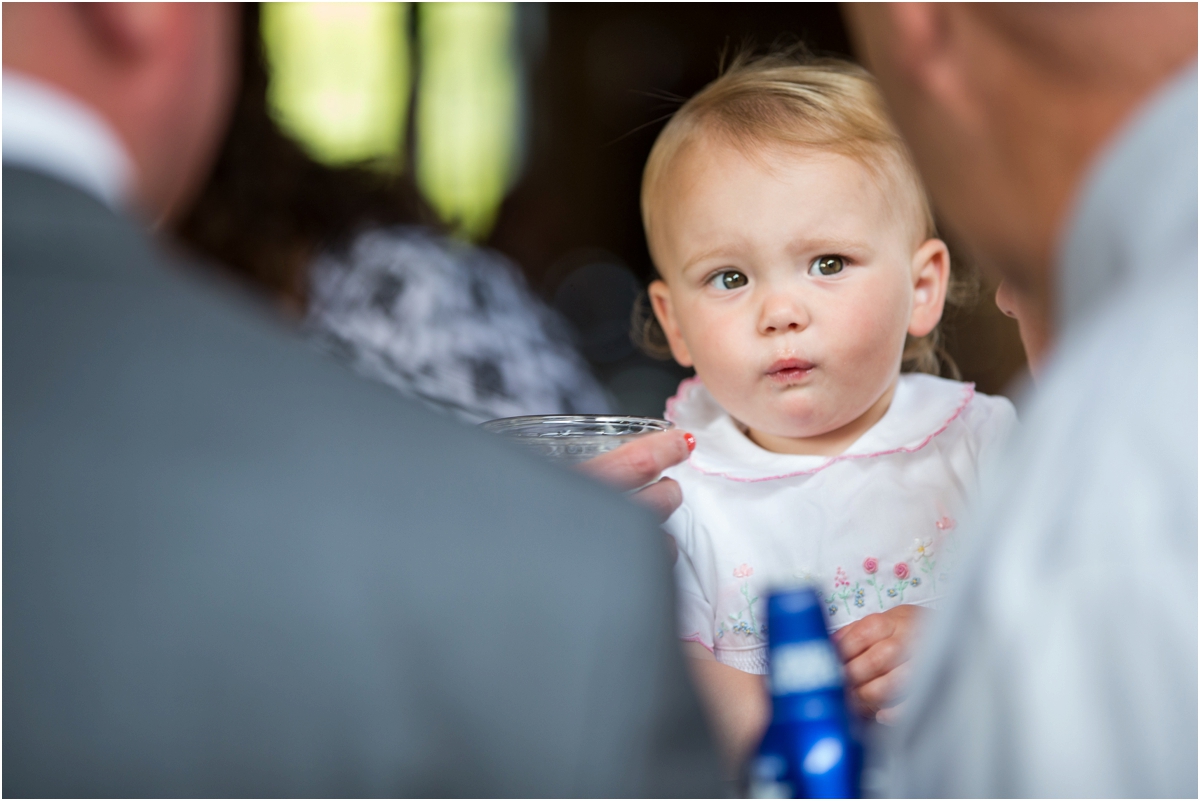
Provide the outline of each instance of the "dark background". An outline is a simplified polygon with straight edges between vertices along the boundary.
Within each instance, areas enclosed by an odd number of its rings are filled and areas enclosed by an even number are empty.
[[[803,43],[818,54],[854,57],[836,4],[666,4],[549,4],[523,10],[524,44],[529,56],[530,124],[523,174],[502,207],[497,225],[485,243],[512,257],[525,271],[531,285],[574,323],[584,352],[625,413],[657,414],[686,370],[637,352],[629,337],[630,313],[634,298],[654,275],[642,232],[638,203],[642,166],[666,117],[686,98],[717,76],[722,56],[741,48]],[[948,348],[965,377],[987,393],[1003,392],[1026,363],[1014,322],[998,312],[992,299],[993,288],[984,283],[976,304],[944,320]]]

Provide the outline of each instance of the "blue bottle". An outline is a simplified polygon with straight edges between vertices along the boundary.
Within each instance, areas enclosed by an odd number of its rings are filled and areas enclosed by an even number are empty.
[[[819,597],[813,590],[806,588],[771,594],[767,607],[772,720],[750,768],[749,789],[750,797],[835,798],[857,798],[860,794],[861,748],[853,734],[854,722],[846,704],[841,664],[828,634]]]

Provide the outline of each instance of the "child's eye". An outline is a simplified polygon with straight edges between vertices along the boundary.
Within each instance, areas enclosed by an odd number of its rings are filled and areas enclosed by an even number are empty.
[[[845,264],[843,257],[833,255],[826,255],[818,257],[814,260],[810,267],[809,274],[815,276],[832,276],[840,273],[844,270]]]
[[[709,283],[716,288],[732,290],[745,286],[748,282],[748,278],[742,273],[734,270],[725,270],[715,275],[710,279]]]

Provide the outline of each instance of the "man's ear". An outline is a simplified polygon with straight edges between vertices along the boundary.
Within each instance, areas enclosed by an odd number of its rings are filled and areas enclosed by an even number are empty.
[[[903,42],[898,59],[901,67],[917,85],[941,107],[974,124],[983,124],[978,102],[979,89],[971,83],[978,78],[970,67],[981,63],[978,13],[963,4],[937,3],[897,3],[887,4],[887,13],[892,14],[895,29]]]
[[[951,4],[931,3],[851,3],[844,6],[856,51],[880,81],[896,90],[898,86],[918,87],[921,94],[936,98],[939,104],[958,105],[969,100],[961,61],[967,42],[964,12]]]
[[[878,71],[885,68],[900,70],[910,82],[919,77],[937,46],[943,20],[939,12],[930,4],[908,3],[845,3],[842,7],[858,55],[871,70]]]
[[[686,344],[682,336],[674,314],[669,287],[662,279],[651,282],[648,288],[648,292],[654,313],[665,334],[673,357],[682,367],[693,367],[693,362]]]
[[[134,59],[151,51],[158,44],[171,41],[167,33],[173,22],[172,15],[179,16],[169,3],[118,3],[102,2],[76,4],[75,9],[96,45],[111,55],[123,59]]]
[[[908,333],[914,337],[922,337],[930,333],[941,320],[950,276],[950,258],[947,246],[942,240],[934,238],[924,241],[912,258],[913,304]]]

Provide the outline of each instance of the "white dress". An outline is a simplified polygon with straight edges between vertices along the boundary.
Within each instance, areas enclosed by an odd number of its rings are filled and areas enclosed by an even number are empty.
[[[697,447],[687,462],[666,472],[682,486],[684,503],[665,524],[678,543],[679,636],[705,645],[720,662],[751,673],[766,673],[766,596],[772,588],[808,583],[821,592],[831,629],[903,603],[933,605],[941,597],[956,549],[956,517],[976,485],[979,462],[1009,435],[1017,418],[1009,400],[976,393],[972,385],[921,374],[903,374],[886,415],[839,457],[772,454],[753,443],[697,379],[687,379],[667,405],[667,417],[697,438]]]

